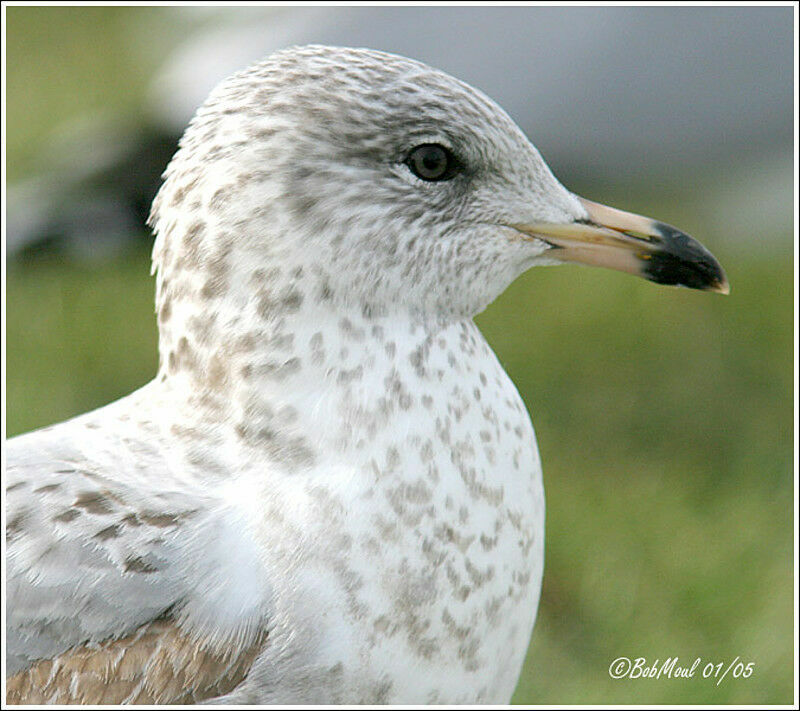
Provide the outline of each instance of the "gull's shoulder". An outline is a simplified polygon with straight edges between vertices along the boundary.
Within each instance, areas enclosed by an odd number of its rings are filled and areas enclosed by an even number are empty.
[[[212,486],[201,486],[175,469],[168,443],[138,410],[136,396],[66,422],[11,439],[6,447],[7,501],[7,651],[8,699],[21,703],[119,703],[127,699],[154,703],[191,702],[229,692],[241,679],[263,644],[269,591],[247,514]],[[172,670],[188,666],[176,687]],[[118,679],[117,690],[110,692],[103,680]]]

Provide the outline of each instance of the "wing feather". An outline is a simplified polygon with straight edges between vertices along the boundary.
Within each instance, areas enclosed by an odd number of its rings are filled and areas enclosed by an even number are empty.
[[[7,441],[7,623],[7,699],[9,703],[178,703],[191,697],[187,703],[230,691],[240,682],[265,640],[267,591],[246,520],[211,488],[193,485],[191,480],[173,471],[164,451],[140,432],[99,424],[115,413],[113,406],[59,425]]]
[[[6,703],[11,704],[191,704],[228,694],[242,682],[265,643],[267,634],[263,631],[245,647],[228,647],[223,651],[215,649],[214,645],[186,634],[172,618],[164,617],[141,627],[133,634],[92,647],[85,645],[75,647],[51,660],[41,660],[7,679]]]

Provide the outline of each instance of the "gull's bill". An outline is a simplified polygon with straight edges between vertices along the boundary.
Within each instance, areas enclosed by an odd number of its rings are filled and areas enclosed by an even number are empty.
[[[552,247],[548,255],[560,261],[580,263],[604,267],[637,275],[659,284],[676,285],[728,294],[729,284],[723,269],[714,256],[701,244],[683,232],[665,223],[646,217],[622,211],[578,197],[587,214],[587,218],[564,224],[543,223],[537,224],[513,224],[513,229],[543,241]]]

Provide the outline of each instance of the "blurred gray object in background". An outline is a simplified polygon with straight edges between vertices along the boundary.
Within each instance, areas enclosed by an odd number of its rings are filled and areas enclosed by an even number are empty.
[[[219,10],[216,23],[178,49],[155,82],[153,109],[166,125],[179,132],[213,86],[225,76],[288,44],[318,43],[370,47],[409,56],[447,71],[484,90],[506,109],[549,159],[556,158],[563,168],[601,173],[658,170],[667,175],[678,166],[695,166],[709,161],[733,163],[764,151],[792,147],[792,17],[790,8],[702,7],[333,8],[288,8],[279,13],[256,10]]]
[[[211,8],[172,8],[166,16],[191,30],[154,79],[148,100],[147,125],[128,127],[128,137],[115,160],[102,162],[73,179],[65,162],[57,180],[41,177],[9,192],[8,248],[10,253],[39,244],[63,246],[74,255],[88,254],[83,233],[107,245],[94,253],[111,253],[135,224],[141,226],[163,170],[189,118],[219,80],[283,46],[310,43],[371,47],[408,56],[442,69],[483,90],[505,107],[538,147],[563,182],[577,188],[590,182],[653,193],[659,189],[686,190],[686,180],[706,193],[705,208],[736,226],[748,218],[756,228],[768,219],[777,233],[791,225],[793,110],[793,24],[791,7],[317,7]],[[97,128],[91,135],[101,146],[117,134]]]

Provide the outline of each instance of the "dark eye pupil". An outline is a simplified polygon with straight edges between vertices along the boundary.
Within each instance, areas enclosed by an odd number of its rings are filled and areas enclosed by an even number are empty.
[[[455,172],[455,161],[450,151],[439,144],[424,144],[412,149],[406,162],[409,167],[416,176],[427,181],[437,181],[452,178]]]

